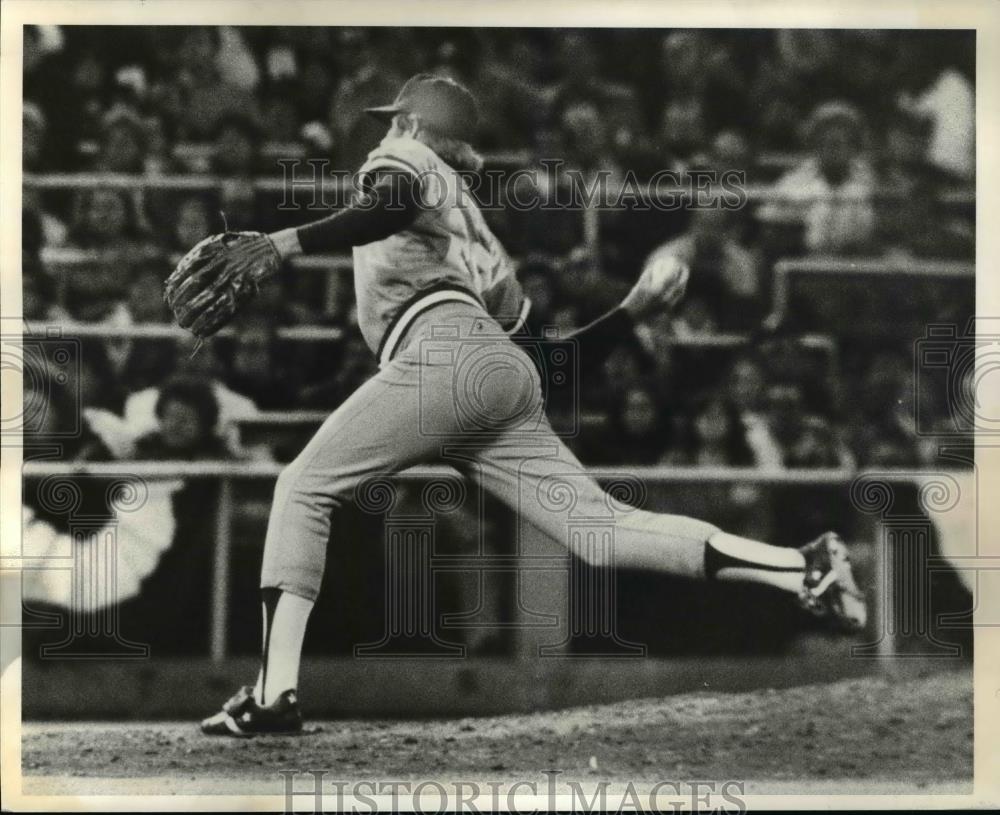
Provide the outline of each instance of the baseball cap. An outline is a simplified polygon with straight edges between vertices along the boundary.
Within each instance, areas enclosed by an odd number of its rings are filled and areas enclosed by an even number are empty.
[[[369,114],[388,122],[397,112],[418,115],[426,126],[442,135],[470,142],[475,133],[478,117],[477,105],[471,92],[458,82],[448,77],[429,74],[418,74],[408,79],[392,104],[365,109]]]

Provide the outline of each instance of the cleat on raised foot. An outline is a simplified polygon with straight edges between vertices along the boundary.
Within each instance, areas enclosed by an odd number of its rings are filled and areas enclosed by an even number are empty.
[[[270,705],[260,706],[254,697],[252,687],[244,686],[225,703],[220,712],[203,720],[200,726],[202,732],[207,735],[246,738],[261,734],[297,734],[302,732],[302,718],[295,691],[290,689],[284,692]]]
[[[865,626],[867,619],[867,609],[864,595],[855,581],[846,546],[837,533],[827,532],[799,550],[805,558],[805,577],[799,597],[801,606],[816,616],[828,619],[838,628],[848,631],[858,631]]]

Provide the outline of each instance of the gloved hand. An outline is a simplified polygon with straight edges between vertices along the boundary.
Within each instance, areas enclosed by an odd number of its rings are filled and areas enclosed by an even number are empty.
[[[259,232],[236,232],[228,231],[203,239],[183,257],[165,283],[165,299],[180,326],[189,330],[200,340],[212,336],[232,320],[239,308],[256,295],[260,282],[277,272],[281,264],[281,258],[271,238]]]

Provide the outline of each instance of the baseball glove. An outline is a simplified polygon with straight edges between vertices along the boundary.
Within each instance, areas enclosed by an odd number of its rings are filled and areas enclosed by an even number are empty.
[[[202,340],[213,335],[232,320],[237,311],[257,293],[260,282],[278,271],[281,261],[278,251],[268,236],[258,232],[239,232],[227,231],[204,239],[189,251],[166,280],[164,296],[178,323]]]

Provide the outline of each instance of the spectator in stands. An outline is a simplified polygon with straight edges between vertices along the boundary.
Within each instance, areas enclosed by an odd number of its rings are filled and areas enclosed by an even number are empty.
[[[914,384],[911,364],[904,353],[885,351],[875,355],[861,378],[853,383],[855,391],[852,401],[853,410],[850,425],[854,430],[852,442],[853,452],[861,466],[908,466],[916,463],[915,424],[912,409],[914,402]]]
[[[755,253],[740,241],[737,213],[723,208],[717,203],[693,212],[690,227],[684,234],[660,246],[647,258],[647,265],[664,255],[677,257],[690,266],[691,274],[686,297],[687,306],[681,304],[680,315],[682,321],[693,303],[704,303],[710,316],[709,320],[689,320],[693,329],[700,323],[731,331],[746,330],[759,324],[763,310],[759,262]]]
[[[767,420],[765,395],[767,383],[764,372],[758,360],[749,355],[741,355],[734,360],[729,370],[726,382],[726,397],[740,419],[747,443],[753,452],[755,461],[758,466],[769,469],[781,468],[782,456],[779,444],[772,433]]]
[[[795,448],[804,432],[807,416],[804,406],[802,391],[795,381],[778,381],[770,384],[767,388],[764,396],[767,423],[771,436],[779,447],[783,466],[789,466],[791,451]]]
[[[22,109],[22,167],[24,172],[36,172],[43,169],[45,151],[46,129],[46,121],[45,116],[41,108],[33,102],[25,100]]]
[[[814,415],[806,415],[802,419],[796,433],[785,447],[784,454],[784,466],[791,468],[825,468],[848,467],[853,465],[853,458],[840,442],[831,424],[824,418]]]
[[[177,209],[170,236],[171,240],[168,248],[175,253],[185,253],[203,239],[213,233],[208,205],[202,196],[192,196],[182,201]]]
[[[126,191],[107,187],[82,189],[75,200],[73,221],[69,235],[70,243],[77,248],[94,251],[122,262],[133,263],[153,257],[157,254],[143,230],[143,222],[135,201]]]
[[[240,452],[237,422],[241,419],[256,416],[259,412],[252,400],[238,394],[227,387],[222,378],[225,368],[218,356],[214,344],[207,343],[194,353],[195,341],[186,339],[178,343],[175,368],[165,374],[158,382],[162,382],[172,376],[198,380],[209,383],[218,407],[218,421],[213,431],[223,439],[228,449],[236,453]],[[159,425],[156,413],[156,407],[161,391],[159,383],[132,393],[125,399],[123,415],[134,436],[140,437],[158,429]]]
[[[633,386],[618,394],[610,414],[610,420],[606,429],[588,445],[587,457],[595,463],[608,464],[632,463],[642,465],[653,464],[658,461],[666,445],[663,416],[652,391],[643,386]]]
[[[126,306],[134,323],[170,324],[174,319],[163,298],[163,281],[168,268],[161,261],[140,266],[132,276],[126,296]]]
[[[47,272],[36,254],[25,252],[22,256],[22,314],[25,319],[54,323],[60,323],[68,320],[68,315],[57,303],[57,283]]]
[[[125,326],[131,324],[131,317],[125,304],[127,281],[119,267],[112,262],[95,262],[91,264],[77,266],[65,272],[65,309],[71,320],[89,323],[102,323],[118,326]]]
[[[708,77],[706,72],[707,48],[702,36],[698,31],[685,30],[672,32],[664,37],[661,44],[661,64],[668,91],[659,114],[660,128],[660,146],[668,155],[686,159],[708,142],[710,137],[708,117],[706,106],[708,100],[705,90]]]
[[[650,369],[649,359],[637,341],[633,343],[620,343],[607,355],[599,372],[595,371],[590,375],[581,377],[579,382],[581,403],[592,409],[610,413],[616,406],[616,395],[624,393],[632,388],[645,387]]]
[[[595,45],[595,33],[589,30],[563,29],[554,33],[554,61],[557,79],[555,104],[557,109],[565,111],[580,103],[584,103],[595,106],[605,111],[631,94],[631,89],[609,78],[601,66],[599,53]]]
[[[136,443],[136,457],[141,460],[169,460],[222,459],[231,457],[229,452],[215,432],[219,416],[219,406],[210,383],[197,379],[176,379],[166,383],[160,390],[154,407],[158,425],[156,430],[141,437]]]
[[[148,141],[145,125],[134,111],[120,108],[107,113],[102,122],[102,130],[95,166],[95,170],[115,173],[140,174],[145,173]]]
[[[335,81],[330,63],[324,54],[307,54],[302,65],[298,81],[293,86],[298,109],[301,113],[303,122],[320,122],[325,119],[327,113],[326,106],[333,93]]]
[[[299,367],[295,358],[283,358],[276,333],[277,327],[265,312],[256,311],[247,315],[237,323],[235,340],[226,378],[227,385],[234,391],[252,400],[260,409],[269,410],[290,409],[297,406],[299,385],[296,381]]]
[[[244,225],[257,223],[256,196],[253,180],[260,170],[260,134],[256,123],[250,117],[232,113],[220,119],[216,130],[211,162],[211,171],[224,178],[221,186],[219,204],[227,222],[240,229]]]
[[[124,328],[132,324],[132,317],[125,302],[129,277],[133,269],[156,258],[157,252],[138,228],[134,200],[126,191],[103,188],[82,191],[77,203],[77,214],[71,238],[78,248],[90,250],[96,254],[93,263],[75,268],[68,276],[65,297],[65,308],[72,319],[94,323],[99,322],[114,328]],[[129,337],[107,338],[102,344],[117,375],[125,369],[133,344]]]
[[[69,234],[68,228],[62,220],[46,208],[42,193],[37,187],[23,186],[22,191],[22,211],[23,215],[22,232],[28,242],[24,248],[36,252],[45,247],[61,247],[66,244]]]
[[[123,431],[121,420],[104,408],[82,407],[75,389],[82,382],[71,378],[62,383],[57,379],[58,367],[41,370],[32,361],[24,371],[24,448],[26,461],[37,456],[47,459],[55,457],[61,460],[90,461],[109,461],[119,457],[122,452],[131,452],[133,440]],[[39,481],[25,481],[25,502],[43,513],[52,505],[39,504],[37,500]],[[81,369],[80,374],[87,377],[91,374]],[[89,484],[81,484],[85,494]],[[89,502],[94,496],[90,495],[84,499]]]
[[[334,373],[318,382],[312,383],[302,388],[300,398],[303,407],[332,409],[338,406],[375,372],[376,366],[371,353],[365,344],[363,338],[355,331],[350,331],[343,340],[335,362],[331,367]]]
[[[205,625],[212,595],[211,568],[214,529],[205,517],[206,507],[215,506],[218,499],[216,482],[189,478],[171,498],[173,515],[176,526],[172,542],[157,564],[155,570],[144,580],[138,597],[123,608],[131,620],[147,621],[140,640],[150,643],[158,654],[185,653],[204,653],[208,640]],[[140,460],[166,461],[225,460],[234,456],[215,433],[219,412],[211,384],[203,380],[182,378],[168,381],[161,390],[156,402],[157,429],[137,440],[135,457]]]
[[[261,138],[266,142],[286,144],[294,142],[299,138],[300,124],[300,115],[296,103],[296,83],[276,83],[265,92],[262,100],[261,123]]]
[[[220,36],[218,29],[206,27],[196,27],[185,30],[179,45],[176,59],[177,74],[166,82],[163,90],[162,109],[172,117],[182,138],[193,140],[202,140],[213,137],[217,133],[221,119],[234,114],[255,119],[258,115],[258,104],[254,93],[243,83],[239,84],[224,77],[221,69]]]
[[[864,125],[860,112],[852,105],[842,102],[828,102],[816,108],[806,125],[806,140],[813,153],[779,179],[773,191],[777,198],[761,207],[757,216],[766,223],[792,223],[802,226],[804,248],[811,253],[843,254],[863,251],[872,238],[875,218],[871,200],[875,190],[874,173],[863,153]]]
[[[730,171],[746,172],[749,176],[752,169],[753,157],[750,145],[745,135],[741,130],[733,129],[727,129],[717,133],[711,144],[706,163],[709,168],[721,174]]]
[[[877,207],[877,225],[876,240],[879,248],[891,256],[904,257],[971,257],[974,251],[975,233],[973,220],[942,205],[940,199],[950,176],[926,160],[928,132],[926,123],[916,115],[897,113],[891,117],[884,134],[879,167],[880,188],[885,195]]]
[[[601,111],[595,103],[588,101],[575,101],[561,110],[560,125],[565,136],[566,160],[567,168],[582,172],[585,181],[603,177],[607,178],[608,183],[620,183],[623,179],[623,170],[618,164],[614,156],[606,123]]]
[[[131,343],[128,356],[121,369],[119,381],[127,394],[141,393],[147,389],[157,389],[169,375],[178,368],[178,349],[175,343],[169,339],[143,339]],[[123,404],[128,407],[128,396]]]
[[[125,393],[120,381],[116,358],[110,348],[108,340],[87,337],[80,340],[79,350],[80,362],[69,371],[64,371],[68,391],[77,394],[80,406],[88,408],[102,408],[120,415],[124,403]]]
[[[95,47],[86,43],[77,53],[65,55],[72,60],[68,84],[63,76],[58,80],[61,87],[50,97],[47,91],[35,98],[44,100],[48,122],[73,122],[72,127],[53,129],[50,135],[54,160],[63,168],[74,168],[83,162],[85,155],[89,155],[99,140],[102,132],[102,119],[107,108],[108,67]]]
[[[797,130],[815,97],[816,89],[831,87],[836,75],[841,69],[834,32],[824,29],[789,29],[777,30],[762,50],[749,93],[750,109],[755,113],[754,131],[760,141],[773,149],[795,149]]]
[[[337,88],[330,99],[327,117],[329,128],[334,137],[334,151],[335,169],[352,172],[359,168],[367,156],[384,135],[385,128],[364,112],[365,108],[385,104],[385,99],[392,99],[405,79],[396,65],[398,55],[386,53],[372,44],[372,32],[366,29],[342,28],[337,30],[338,41],[335,50],[341,58],[343,68]]]
[[[226,84],[250,91],[256,90],[260,79],[260,71],[253,54],[246,41],[246,30],[231,26],[222,26],[217,29],[218,35],[218,48],[216,56],[216,64],[220,77]],[[280,34],[280,30],[276,30],[274,34]]]
[[[542,31],[534,30],[514,38],[508,43],[498,43],[492,36],[484,43],[487,50],[481,69],[483,112],[488,121],[488,132],[495,133],[496,147],[525,146],[544,142],[543,129],[549,119],[557,91],[550,50]],[[558,151],[548,151],[542,146],[542,153],[551,156],[563,155]]]
[[[720,395],[710,395],[701,399],[690,412],[692,418],[676,421],[675,434],[668,451],[660,459],[666,464],[690,466],[749,467],[758,463],[750,446],[738,411],[734,405]]]
[[[59,86],[54,80],[54,75],[59,70],[55,63],[61,60],[54,58],[54,52],[60,50],[61,43],[54,49],[45,45],[42,27],[33,25],[24,25],[23,30],[22,66],[23,70],[23,119],[34,118],[36,126],[39,120],[44,124],[46,117],[45,108],[53,101],[48,93]],[[52,167],[51,156],[38,149],[33,163],[36,169],[48,169]],[[35,149],[40,145],[40,140],[36,138],[29,139],[29,123],[25,121],[24,140],[24,152]],[[25,160],[25,170],[30,166]]]
[[[803,407],[808,413],[819,414],[831,420],[843,406],[842,384],[830,353],[833,349],[821,346],[811,347],[794,334],[776,333],[763,336],[758,335],[755,351],[765,373],[765,379],[770,382],[793,382],[801,393]]]
[[[215,132],[211,168],[216,174],[234,178],[249,178],[256,175],[259,164],[260,131],[251,117],[233,113],[220,118]]]
[[[900,57],[896,72],[901,83],[896,102],[900,110],[921,117],[929,127],[929,140],[926,156],[931,163],[956,179],[968,182],[975,178],[975,89],[969,76],[974,72],[973,51],[960,47],[960,32],[935,32],[918,37],[902,38],[899,43]]]

